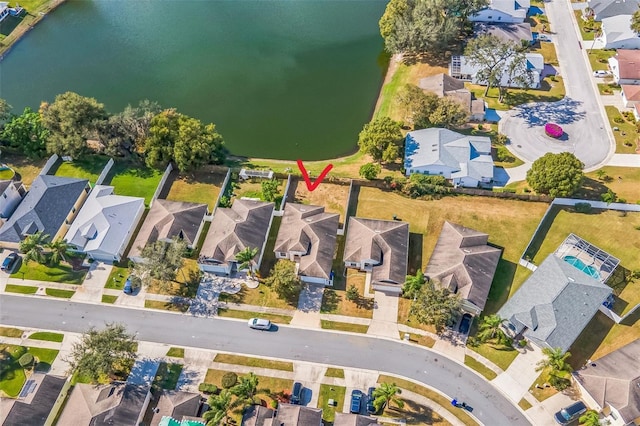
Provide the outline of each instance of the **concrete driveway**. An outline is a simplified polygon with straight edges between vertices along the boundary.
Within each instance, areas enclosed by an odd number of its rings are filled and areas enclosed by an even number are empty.
[[[606,162],[615,149],[612,138],[603,117],[603,111],[591,73],[584,56],[583,47],[579,42],[570,5],[564,0],[554,0],[545,3],[545,8],[552,26],[557,54],[566,91],[566,98],[556,103],[536,103],[523,105],[507,112],[499,123],[500,131],[508,136],[511,142],[508,147],[514,154],[528,162],[532,162],[546,153],[572,152],[584,163],[586,169],[593,169]],[[544,125],[548,122],[553,122],[562,126],[566,136],[558,140],[547,137],[544,132]]]

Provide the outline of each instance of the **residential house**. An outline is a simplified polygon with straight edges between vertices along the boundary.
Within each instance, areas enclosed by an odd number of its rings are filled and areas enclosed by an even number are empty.
[[[468,136],[443,128],[428,128],[409,132],[406,137],[404,166],[407,176],[416,173],[431,175],[441,175],[450,180],[455,186],[472,187],[491,184],[494,177],[494,165],[491,153],[491,142],[489,137],[481,136]]]
[[[462,301],[462,309],[470,314],[477,315],[484,309],[496,269],[501,256],[502,250],[492,246],[488,245],[488,234],[445,221],[435,247],[424,274],[454,294],[458,294]]]
[[[22,182],[10,180],[0,181],[0,218],[4,219],[10,217],[24,197],[27,192]]]
[[[0,22],[1,22],[8,16],[9,16],[10,9],[8,6],[8,2],[0,2]]]
[[[346,268],[355,268],[371,274],[371,284],[374,290],[399,295],[406,278],[409,241],[409,224],[405,222],[349,217],[343,260]]]
[[[600,41],[605,49],[640,49],[640,38],[636,32],[630,28],[632,15],[619,15],[611,17],[605,18],[602,21],[602,26],[600,34],[595,40]]]
[[[201,394],[195,393],[172,390],[163,390],[153,410],[153,416],[151,420],[151,425],[159,425],[163,420],[170,424],[170,420],[177,424],[186,418],[191,419],[199,415],[203,404]]]
[[[544,65],[544,57],[538,53],[526,53],[523,59],[524,62],[518,66],[522,73],[526,72],[528,74],[527,81],[528,85],[523,85],[518,79],[514,79],[505,72],[501,78],[500,85],[504,87],[526,87],[535,89],[539,88],[543,77]],[[477,78],[477,74],[481,67],[468,62],[465,56],[457,55],[453,55],[449,67],[449,73],[452,77],[471,82],[475,84],[486,85],[486,81]],[[508,59],[510,65],[513,59]]]
[[[309,407],[300,405],[296,405],[285,403],[280,403],[277,410],[272,424],[279,426],[322,426],[322,409]]]
[[[244,411],[241,426],[272,426],[272,423],[275,412],[273,409],[259,405],[251,405]]]
[[[85,253],[93,259],[105,262],[120,261],[145,210],[145,198],[115,195],[113,186],[96,185],[89,194],[84,204],[66,234],[65,239],[74,251]]]
[[[508,23],[494,24],[479,22],[474,23],[474,34],[476,38],[483,35],[491,35],[504,42],[512,42],[521,45],[523,42],[529,44],[534,42],[531,26],[528,22],[516,23]]]
[[[640,121],[640,103],[635,103],[633,106],[633,112],[634,116],[637,121]]]
[[[622,49],[617,50],[616,55],[608,59],[608,64],[613,76],[614,82],[621,85],[640,85],[640,50],[629,50]]]
[[[347,413],[343,413],[335,412],[335,419],[332,426],[370,426],[379,425],[377,418],[373,417],[356,414]]]
[[[526,19],[529,7],[530,7],[530,0],[490,0],[488,7],[485,8],[470,16],[469,20],[473,22],[513,23],[521,23]]]
[[[76,384],[68,398],[57,424],[61,426],[77,426],[81,425],[102,426],[138,426],[143,418],[151,397],[149,386],[135,385],[122,382],[115,382],[107,385]]]
[[[255,270],[259,268],[271,223],[274,203],[251,200],[238,199],[233,202],[232,208],[217,208],[210,227],[200,252],[199,264],[201,271],[219,274],[229,275],[235,272],[237,267],[236,255],[241,251],[247,248],[258,248],[259,252],[251,269]]]
[[[580,389],[581,396],[591,408],[595,408],[603,413],[607,424],[613,426],[640,425],[640,338],[594,361],[589,362],[585,367],[575,371],[573,375]]]
[[[148,243],[152,243],[158,240],[172,243],[174,237],[186,242],[188,248],[192,249],[196,247],[203,225],[208,206],[203,204],[155,199],[135,239],[128,257],[136,263],[142,260],[141,254],[143,249]]]
[[[636,11],[637,11],[640,5],[640,0],[592,0],[588,2],[587,8],[583,9],[583,19],[587,19],[592,18],[596,21],[602,21],[607,18],[623,15],[631,15]]]
[[[640,102],[640,85],[621,85],[621,94],[624,106],[629,108]]]
[[[307,283],[327,285],[332,285],[333,281],[332,266],[336,243],[337,232],[339,225],[339,214],[325,212],[324,207],[320,206],[286,203],[283,217],[274,247],[275,256],[279,259],[288,259],[297,263],[297,270],[301,280]]]
[[[26,382],[20,395],[17,400],[4,398],[0,406],[0,423],[6,426],[41,426],[45,425],[47,419],[55,403],[60,399],[64,399],[64,395],[60,395],[62,389],[66,381],[66,378],[39,373],[35,373],[29,377],[28,381]]]
[[[518,290],[502,307],[497,314],[506,320],[507,330],[514,336],[521,335],[540,347],[557,348],[567,351],[611,293],[611,288],[582,269],[568,262],[573,261],[578,266],[587,263],[581,260],[579,264],[568,256],[564,259],[552,253],[537,268]]]
[[[453,78],[443,73],[420,79],[418,86],[422,89],[434,93],[440,97],[448,97],[460,103],[469,114],[470,120],[475,121],[482,121],[485,116],[485,105],[483,100],[475,99],[471,91],[465,88],[464,84],[461,80]]]
[[[33,182],[27,194],[11,216],[0,229],[0,241],[6,247],[17,248],[20,242],[28,235],[34,234],[39,231],[49,236],[50,241],[63,237],[89,192],[90,188],[88,180],[44,175],[39,175]]]

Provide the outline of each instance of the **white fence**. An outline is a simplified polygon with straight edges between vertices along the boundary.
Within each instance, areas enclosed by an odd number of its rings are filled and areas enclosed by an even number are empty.
[[[59,158],[58,154],[53,154],[47,161],[41,171],[40,171],[39,175],[47,175],[52,167],[58,162]]]
[[[103,183],[111,169],[114,164],[114,161],[111,157],[103,169],[95,184],[97,185],[101,185]]]
[[[151,207],[152,206],[154,201],[158,198],[168,178],[168,177],[173,170],[173,164],[169,163],[161,179],[151,200],[150,203],[149,207]]]

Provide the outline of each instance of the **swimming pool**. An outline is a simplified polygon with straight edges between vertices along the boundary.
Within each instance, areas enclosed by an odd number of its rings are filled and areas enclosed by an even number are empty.
[[[595,279],[600,279],[600,275],[596,268],[592,266],[586,264],[581,260],[574,256],[564,256],[563,260]]]

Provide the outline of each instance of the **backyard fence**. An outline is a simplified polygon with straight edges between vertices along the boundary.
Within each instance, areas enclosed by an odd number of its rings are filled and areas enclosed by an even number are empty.
[[[287,182],[284,191],[283,195],[284,194],[280,207],[280,212],[283,212],[287,201],[289,201],[289,192],[291,185],[292,179],[293,179],[291,174],[290,173],[287,177]],[[294,197],[292,197],[293,201]]]
[[[95,184],[97,185],[101,185],[103,183],[111,169],[115,162],[114,161],[111,157],[103,169]]]
[[[224,171],[226,173],[225,178],[222,184],[221,189],[215,201],[215,203],[210,215],[205,217],[204,221],[212,221],[214,215],[217,209],[221,199],[227,191],[227,187],[230,183],[230,180],[232,172],[232,168],[226,168],[219,166],[214,166],[214,169],[210,170],[212,173],[216,172],[220,172]]]
[[[53,166],[57,164],[59,160],[59,156],[57,154],[53,154],[49,158],[40,172],[39,175],[47,175]]]
[[[149,207],[152,207],[153,203],[160,195],[168,178],[170,174],[173,170],[173,166],[171,162],[167,165],[167,166],[152,198],[150,202]]]

